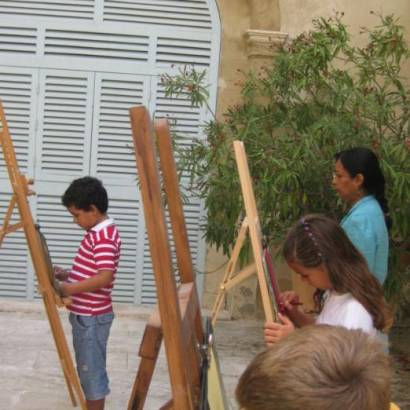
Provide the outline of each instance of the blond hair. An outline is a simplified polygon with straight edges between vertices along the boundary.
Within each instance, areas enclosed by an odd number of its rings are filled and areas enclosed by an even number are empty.
[[[350,330],[345,328],[325,325],[315,325],[301,328],[255,357],[240,378],[236,391],[236,398],[242,410],[328,410],[389,410],[390,400],[390,387],[391,375],[388,357],[383,352],[378,342],[360,330]]]

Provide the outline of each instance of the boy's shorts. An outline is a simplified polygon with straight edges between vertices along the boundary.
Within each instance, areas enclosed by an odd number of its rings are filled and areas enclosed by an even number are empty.
[[[108,376],[106,369],[106,357],[107,343],[114,314],[112,312],[96,316],[86,316],[70,313],[69,320],[72,326],[73,342],[75,353],[78,373],[85,396],[87,400],[98,400],[102,399],[110,393]]]

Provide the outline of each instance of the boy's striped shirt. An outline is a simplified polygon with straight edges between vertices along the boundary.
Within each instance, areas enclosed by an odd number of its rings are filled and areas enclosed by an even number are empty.
[[[80,245],[67,281],[71,283],[79,282],[94,276],[101,270],[109,270],[113,272],[113,281],[106,287],[90,292],[79,293],[71,296],[72,302],[67,308],[75,314],[93,316],[107,313],[112,311],[112,305],[111,292],[113,287],[120,256],[121,240],[117,229],[112,219],[106,219],[89,230],[85,235]]]

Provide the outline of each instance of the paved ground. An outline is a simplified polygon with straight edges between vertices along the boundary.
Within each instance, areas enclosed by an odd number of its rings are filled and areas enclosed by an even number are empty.
[[[50,331],[41,302],[25,302],[0,299],[0,410],[65,410],[72,409]],[[145,323],[151,309],[132,306],[118,305],[116,309],[116,316],[109,341],[108,363],[112,392],[107,401],[106,410],[125,410],[138,364],[137,353]],[[232,409],[236,409],[233,393],[239,376],[255,354],[262,349],[262,323],[254,321],[234,321],[220,320],[216,330],[216,337],[221,369],[226,390]],[[395,401],[401,404],[403,410],[410,410],[410,352],[409,327],[403,326],[396,329],[391,338],[394,369],[394,379],[393,394]],[[157,409],[171,397],[164,354],[162,350],[146,407],[149,410]],[[61,318],[71,346],[71,332],[66,313],[62,311]]]
[[[72,409],[49,326],[44,313],[42,302],[28,302],[0,299],[0,410],[46,410],[53,409],[64,410]],[[112,392],[108,398],[106,406],[107,410],[122,410],[126,409],[139,360],[137,355],[138,349],[147,318],[152,309],[132,306],[119,305],[115,306],[116,316],[109,339],[108,365]],[[233,322],[221,320],[220,329],[224,329],[226,323],[230,329],[228,333],[222,331],[220,358],[226,390],[233,404],[233,393],[238,377],[256,352],[262,349],[261,338],[261,325],[253,322]],[[145,409],[157,409],[171,397],[169,382],[164,351],[162,349]],[[71,347],[71,330],[66,312],[61,311],[61,319]],[[243,340],[243,334],[255,333],[256,328],[259,342]]]

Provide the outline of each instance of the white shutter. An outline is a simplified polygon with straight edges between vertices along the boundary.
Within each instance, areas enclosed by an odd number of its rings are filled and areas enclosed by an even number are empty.
[[[211,19],[208,7],[206,1],[202,0],[192,0],[190,1],[184,0],[105,0],[104,5],[103,21],[123,22],[144,24],[165,25],[181,27],[186,27],[198,29],[211,29]]]
[[[129,114],[129,108],[136,105],[148,103],[149,85],[149,77],[115,74],[97,74],[94,101],[94,119],[92,143],[91,168],[91,174],[97,174],[105,183],[124,184],[135,186],[136,178],[136,170],[135,157],[131,134]]]
[[[139,295],[139,291],[141,276],[141,250],[142,244],[141,235],[144,224],[140,211],[139,193],[135,182],[134,187],[126,188],[106,185],[109,198],[109,208],[108,213],[110,217],[114,219],[119,231],[122,242],[120,264],[117,272],[113,294],[113,300],[117,302],[140,303]]]
[[[74,57],[82,57],[83,61],[91,58],[98,59],[107,59],[114,61],[132,60],[134,62],[147,62],[148,56],[148,37],[144,35],[118,34],[118,31],[96,31],[76,29],[54,29],[48,28],[45,33],[45,39],[44,52],[45,56]]]
[[[89,164],[92,115],[93,73],[71,71],[51,70],[41,71],[40,84],[39,109],[38,113],[40,126],[38,132],[36,178],[43,181],[63,181],[68,182],[89,172]]]
[[[190,38],[188,39],[170,35],[165,36],[158,36],[157,40],[156,63],[158,65],[190,65],[204,68],[210,66],[211,45],[211,41],[200,37],[198,38]]]
[[[35,54],[37,46],[37,31],[35,28],[23,27],[17,27],[9,26],[7,27],[0,27],[0,52],[7,52],[27,54]]]
[[[24,175],[33,176],[34,149],[35,144],[34,137],[37,77],[37,70],[14,67],[0,66],[0,99],[2,100],[20,171]],[[0,247],[0,296],[23,298],[29,297],[32,279],[32,272],[29,254],[23,230],[7,234]],[[0,221],[2,225],[12,195],[6,165],[0,148]],[[18,210],[15,207],[12,219],[9,223],[14,223],[21,220]]]
[[[32,176],[33,168],[32,170],[34,154],[33,150],[34,146],[34,139],[32,138],[34,134],[35,119],[36,97],[35,93],[37,82],[37,74],[36,70],[12,67],[8,67],[0,66],[0,98],[3,104],[11,136],[19,165],[20,172],[23,174],[29,174]],[[8,178],[2,153],[0,156],[0,178]]]
[[[28,257],[29,257],[24,234],[22,230],[8,234],[4,239],[0,247],[0,297],[27,298],[27,283]],[[11,189],[4,180],[0,186],[0,221],[3,222],[9,203],[11,196]],[[19,212],[15,212],[11,221],[12,224],[20,220]]]
[[[97,175],[109,190],[113,216],[123,223],[123,259],[114,296],[116,300],[155,303],[156,299],[142,213],[139,208],[139,194],[136,182],[136,170],[128,114],[130,106],[144,103],[156,117],[169,117],[180,137],[176,143],[187,146],[196,138],[202,138],[199,132],[205,118],[204,111],[192,108],[186,98],[168,99],[158,83],[158,76],[164,73],[175,74],[179,66],[186,64],[209,70],[210,106],[215,107],[218,69],[220,27],[215,0],[0,0],[0,97],[4,102],[21,170],[34,178],[38,197],[30,200],[46,233],[53,257],[57,263],[70,264],[80,240],[73,232],[77,229],[60,203],[60,196],[71,181],[84,175]],[[0,283],[0,293],[32,298],[34,294],[33,271],[26,254],[19,259],[21,249],[12,244],[9,253],[3,252],[4,247],[0,247],[0,269],[4,268],[5,287]],[[200,202],[191,198],[185,209],[194,262],[200,271],[203,264],[205,247],[199,228],[204,213]],[[12,264],[18,260],[26,273],[12,278]],[[0,191],[9,179],[0,158]],[[15,279],[19,281],[19,286],[13,284]]]
[[[0,13],[7,15],[14,15],[34,17],[68,18],[83,19],[92,19],[94,16],[94,0],[53,0],[43,1],[45,0],[0,0]]]

